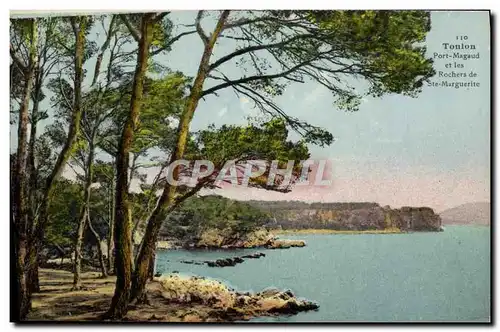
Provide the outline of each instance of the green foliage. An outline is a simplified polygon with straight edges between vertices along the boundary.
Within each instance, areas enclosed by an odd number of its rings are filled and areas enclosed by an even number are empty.
[[[420,91],[424,82],[435,73],[432,60],[426,57],[426,48],[422,45],[431,26],[430,12],[422,11],[316,11],[309,13],[308,18],[319,26],[327,38],[341,45],[344,58],[348,59],[360,69],[355,72],[366,78],[371,84],[369,93],[375,96],[380,96],[386,93],[396,93],[414,96]]]
[[[421,91],[423,84],[435,74],[432,59],[426,57],[425,38],[430,29],[430,11],[343,11],[333,10],[313,11],[309,10],[263,11],[248,11],[231,12],[232,19],[224,33],[231,34],[230,39],[237,40],[235,50],[222,56],[210,66],[211,71],[219,73],[226,62],[233,61],[242,71],[241,77],[231,77],[226,73],[213,75],[216,83],[224,82],[205,90],[203,94],[216,94],[219,90],[231,87],[237,93],[250,99],[262,112],[285,119],[291,127],[304,137],[307,142],[324,146],[332,143],[332,135],[323,129],[290,116],[273,101],[275,97],[284,94],[287,86],[293,82],[304,83],[309,81],[326,88],[333,94],[335,107],[349,111],[358,111],[363,96],[379,97],[385,94],[396,93],[414,97]]]
[[[140,120],[135,132],[133,151],[137,153],[155,147],[160,149],[164,152],[169,152],[175,141],[175,126],[172,125],[174,120],[178,119],[184,107],[186,90],[189,79],[180,72],[174,72],[161,79],[147,79],[145,83],[145,88],[144,101],[141,110]]]
[[[51,246],[57,245],[64,248],[73,245],[76,234],[79,213],[83,203],[83,184],[62,178],[57,181],[55,191],[49,207],[49,211],[51,218],[45,233],[45,244]],[[105,238],[108,233],[109,219],[111,215],[110,202],[113,193],[103,184],[96,188],[93,188],[90,207],[90,214],[93,226],[101,237]]]
[[[259,160],[270,161],[277,160],[280,168],[285,168],[289,160],[296,161],[293,175],[297,175],[302,171],[298,162],[309,158],[309,151],[306,143],[303,139],[296,142],[288,140],[288,134],[287,123],[282,119],[277,118],[267,122],[256,124],[250,124],[246,126],[224,125],[218,128],[212,125],[206,130],[198,131],[189,144],[186,158],[193,160],[209,160],[213,162],[216,170],[220,170],[225,163],[230,160],[236,160],[237,165],[240,161],[244,164],[248,160]],[[249,185],[272,190],[279,190],[279,183],[273,186],[266,186],[269,167],[262,176],[250,179]]]
[[[132,152],[141,156],[146,155],[151,148],[159,148],[165,152],[169,152],[175,137],[175,128],[172,124],[179,116],[184,104],[186,89],[189,79],[179,72],[175,72],[158,79],[145,78],[143,103],[139,120],[135,130]],[[129,109],[129,104],[131,96],[131,80],[116,88],[105,92],[101,102],[104,109],[114,108],[115,110],[107,123],[103,123],[103,140],[99,146],[109,153],[114,156]]]
[[[56,182],[55,193],[49,207],[50,221],[45,232],[45,242],[49,245],[69,246],[73,244],[77,225],[77,219],[81,206],[83,197],[82,194],[83,189],[81,185],[63,178]]]
[[[115,167],[114,163],[109,162],[105,162],[101,160],[96,160],[94,164],[94,182],[99,184],[102,187],[108,188],[112,188],[113,184],[115,180]]]
[[[246,97],[271,120],[266,122],[254,122],[243,126],[227,125],[217,128],[213,125],[190,135],[184,158],[194,160],[211,160],[219,171],[227,160],[279,160],[279,168],[284,168],[288,160],[305,160],[309,158],[308,144],[329,145],[333,140],[332,134],[321,128],[289,115],[275,103],[276,97],[284,95],[289,84],[311,81],[328,89],[340,110],[358,110],[362,96],[369,95],[378,97],[391,92],[415,97],[434,72],[431,59],[426,58],[423,44],[430,29],[430,13],[422,11],[233,11],[220,38],[231,39],[235,47],[228,53],[212,57],[205,71],[209,87],[201,93],[203,98],[221,89],[232,88],[238,95]],[[113,15],[86,17],[84,59],[86,66],[99,54],[102,68],[98,68],[96,84],[87,84],[89,72],[85,79],[82,100],[83,115],[80,134],[72,152],[72,162],[79,160],[80,172],[89,166],[95,171],[92,192],[90,212],[94,226],[102,236],[106,235],[111,216],[115,176],[114,162],[99,161],[102,152],[115,156],[124,124],[130,109],[132,80],[137,56],[137,44],[132,35],[140,28],[142,14]],[[173,72],[153,56],[169,49],[178,38],[171,34],[177,28],[166,15],[154,25],[147,75],[144,79],[144,97],[139,120],[135,127],[132,149],[132,177],[140,180],[142,192],[131,194],[133,222],[148,218],[157,196],[157,184],[146,183],[141,167],[162,164],[171,153],[177,139],[176,123],[185,109],[192,79],[179,72]],[[31,98],[40,102],[49,95],[51,122],[36,140],[37,191],[43,188],[45,178],[50,174],[59,150],[65,141],[73,109],[73,94],[75,35],[74,30],[82,17],[49,17],[36,19],[38,40],[33,44],[29,39],[34,25],[29,20],[13,19],[10,25],[12,54],[27,61],[31,45],[36,48],[37,58],[47,62],[38,66],[47,70],[41,82],[44,88]],[[264,223],[269,217],[250,205],[215,196],[191,197],[168,220],[169,232],[183,232],[184,236],[194,236],[207,229],[231,229],[235,232],[246,232]],[[77,182],[62,179],[57,182],[54,198],[50,205],[50,223],[46,231],[46,242],[63,246],[72,244],[82,197],[82,185],[79,177]],[[11,64],[11,100],[19,99],[23,92],[23,74],[19,65]],[[278,179],[275,185],[267,186],[267,172],[260,177],[251,179],[249,186],[280,191]],[[91,143],[98,147],[96,160],[93,165],[84,165]],[[235,77],[222,66],[231,60],[243,72]],[[97,45],[96,32],[101,24],[105,30],[107,41],[102,45]],[[303,137],[298,141],[289,141],[289,130],[296,130]],[[153,151],[162,153],[160,164],[148,155]],[[353,88],[353,82],[360,78],[367,89]],[[301,170],[296,162],[293,175],[298,175]],[[41,109],[37,116],[46,117],[48,113]],[[204,187],[212,187],[213,181]]]
[[[203,231],[216,229],[217,230],[225,230],[230,229],[231,233],[247,233],[265,224],[268,220],[267,215],[260,210],[245,203],[214,195],[189,198],[178,210],[171,214],[164,227],[163,236],[171,236],[183,240],[192,239],[200,236]]]

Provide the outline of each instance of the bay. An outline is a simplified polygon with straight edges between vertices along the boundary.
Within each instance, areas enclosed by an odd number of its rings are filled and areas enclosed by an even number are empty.
[[[320,303],[320,310],[289,316],[255,318],[251,321],[270,322],[397,322],[420,321],[444,322],[463,321],[490,321],[490,228],[481,226],[447,226],[444,232],[429,232],[400,234],[315,235],[282,236],[288,238],[304,239],[307,243],[307,247],[276,250],[254,249],[211,251],[162,250],[158,252],[156,271],[166,274],[177,271],[182,274],[204,276],[223,281],[229,286],[240,291],[259,291],[268,287],[291,290],[295,295]],[[255,252],[263,252],[267,255],[259,259],[248,259],[234,267],[214,268],[203,265],[182,264],[179,260],[214,260],[219,258],[239,256]]]

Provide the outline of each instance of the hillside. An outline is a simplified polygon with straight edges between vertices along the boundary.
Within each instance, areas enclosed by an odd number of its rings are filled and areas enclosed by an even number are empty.
[[[403,207],[396,209],[370,202],[326,203],[309,203],[297,201],[238,201],[215,195],[188,198],[183,206],[169,217],[163,225],[160,236],[163,241],[169,241],[184,247],[246,247],[273,246],[273,235],[268,231],[305,230],[355,231],[367,231],[385,233],[423,231],[441,231],[441,219],[430,207]]]
[[[382,207],[378,203],[362,202],[340,203],[310,203],[291,201],[258,201],[252,200],[247,203],[258,208],[269,215],[271,221],[267,226],[285,229],[326,229],[344,231],[365,231],[372,230],[397,229],[404,231],[439,231],[441,227],[441,221],[439,217],[430,207],[403,207],[399,209],[393,209],[388,206]]]
[[[439,213],[442,219],[442,224],[450,224],[473,225],[490,225],[490,202],[476,202],[474,203],[467,203],[444,211]]]

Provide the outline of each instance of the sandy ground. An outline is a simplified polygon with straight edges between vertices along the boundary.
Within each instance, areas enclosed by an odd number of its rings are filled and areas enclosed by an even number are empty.
[[[84,321],[101,320],[100,316],[106,312],[110,305],[115,285],[115,277],[100,278],[100,273],[94,272],[86,272],[82,274],[82,285],[86,288],[78,291],[72,291],[72,273],[62,270],[40,269],[41,293],[34,294],[32,309],[27,320],[60,321]],[[148,286],[150,305],[132,306],[124,320],[141,321],[159,321],[192,322],[200,321],[199,313],[210,309],[202,306],[179,304],[166,300],[160,293],[160,283],[151,281]]]
[[[220,282],[202,277],[190,277],[174,275],[168,275],[149,282],[147,287],[149,304],[131,305],[124,321],[145,322],[151,321],[170,322],[227,322],[248,320],[253,317],[296,314],[301,311],[315,310],[319,308],[318,304],[304,299],[297,299],[289,290],[281,291],[272,288],[264,290],[258,293],[236,292]],[[82,283],[83,289],[76,291],[72,290],[73,273],[64,270],[48,269],[40,269],[40,281],[41,291],[33,295],[32,310],[28,316],[29,321],[102,321],[102,315],[109,309],[115,286],[115,277],[101,278],[99,272],[88,272],[82,273]]]

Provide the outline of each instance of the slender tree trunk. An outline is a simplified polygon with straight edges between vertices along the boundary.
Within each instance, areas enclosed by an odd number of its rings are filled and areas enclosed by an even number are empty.
[[[153,198],[148,198],[147,201],[144,215],[137,219],[134,225],[132,233],[134,241],[138,233],[139,229],[142,225],[147,223],[149,216],[153,210],[154,206],[152,205],[157,203],[156,191],[158,190],[158,183],[160,180],[161,176],[168,165],[165,163],[160,170],[153,181],[151,189]],[[137,247],[137,251],[134,256],[136,261],[137,260],[140,248],[140,244],[142,243],[142,239]]]
[[[149,265],[148,280],[152,280],[154,277],[155,267],[156,257],[156,253],[154,250],[152,257],[151,255],[151,260]]]
[[[37,191],[37,181],[38,175],[35,166],[35,148],[38,117],[39,102],[41,89],[41,77],[43,73],[39,72],[35,81],[33,109],[31,115],[31,120],[30,139],[28,149],[27,174],[29,174],[28,196],[29,200],[29,205],[28,210],[30,222],[30,226],[28,231],[30,235],[29,238],[30,243],[28,251],[28,255],[26,265],[30,293],[40,292],[40,287],[38,271],[39,267],[39,250],[38,246],[40,241],[35,238],[36,216],[36,210],[38,203],[36,199]]]
[[[139,302],[147,301],[146,294],[146,285],[150,271],[150,267],[160,229],[163,222],[171,211],[176,189],[175,186],[171,186],[167,180],[162,194],[156,207],[149,219],[147,224],[146,231],[141,244],[134,274],[132,289],[131,300],[135,299]],[[194,82],[187,104],[181,116],[177,132],[177,143],[170,160],[170,164],[176,160],[181,159],[184,153],[190,124],[202,93],[204,83],[208,70],[210,58],[214,47],[229,14],[227,10],[222,13],[214,30],[208,41],[205,44],[205,48],[200,63],[197,75]],[[177,178],[178,168],[175,168],[173,176]]]
[[[38,255],[40,250],[37,246],[39,241],[29,241],[32,242],[28,247],[28,250],[26,260],[26,267],[27,279],[30,295],[33,293],[40,292],[39,275],[38,271],[39,269],[39,259]]]
[[[132,271],[132,258],[131,254],[132,246],[129,203],[128,184],[129,154],[131,148],[134,131],[136,127],[139,116],[143,93],[143,81],[146,73],[149,54],[149,48],[151,44],[152,38],[153,25],[152,18],[154,14],[144,14],[142,18],[137,64],[134,79],[130,107],[130,111],[123,130],[116,159],[116,171],[117,175],[116,188],[115,229],[115,248],[116,252],[115,261],[115,268],[117,277],[115,291],[110,308],[105,317],[112,319],[121,319],[127,313],[130,295]]]
[[[50,203],[54,189],[54,185],[70,156],[74,145],[76,141],[77,135],[80,130],[80,124],[82,115],[81,100],[81,89],[83,77],[83,63],[87,17],[83,16],[81,17],[72,17],[70,18],[76,40],[75,45],[74,68],[74,97],[72,117],[67,138],[65,143],[57,159],[54,167],[46,182],[43,198],[41,203],[39,220],[35,228],[34,236],[37,243],[37,255],[43,239],[45,226],[48,222],[48,207]]]
[[[115,274],[114,271],[114,255],[115,257],[114,248],[114,223],[115,207],[116,209],[115,202],[115,182],[113,177],[112,183],[111,204],[109,222],[109,229],[108,246],[107,251],[108,249],[108,269],[109,273]]]
[[[79,218],[79,222],[75,242],[75,256],[73,268],[74,275],[73,286],[73,290],[81,289],[81,280],[80,275],[81,271],[82,249],[83,238],[86,225],[87,217],[87,211],[85,207],[82,207],[82,211],[80,213]]]
[[[27,189],[26,183],[28,176],[26,171],[27,167],[27,139],[29,116],[29,108],[31,93],[34,77],[34,71],[36,59],[37,28],[35,19],[32,19],[30,29],[31,38],[30,43],[30,59],[28,64],[24,67],[19,63],[24,73],[25,82],[23,92],[23,99],[19,110],[18,129],[18,143],[13,188],[13,199],[12,204],[14,223],[13,227],[14,239],[13,246],[16,262],[16,278],[15,285],[16,289],[17,305],[14,310],[13,317],[15,321],[24,320],[31,306],[31,296],[28,272],[26,268],[26,264],[30,243],[29,238],[30,220],[29,220]]]
[[[31,308],[31,299],[29,290],[27,282],[27,275],[25,267],[25,262],[27,254],[27,250],[28,242],[25,236],[14,236],[15,243],[16,247],[14,251],[16,259],[16,277],[15,279],[16,293],[15,297],[16,307],[11,313],[13,321],[20,321],[25,319],[28,313]]]
[[[102,248],[102,242],[101,238],[98,233],[94,228],[91,220],[89,211],[87,211],[87,221],[90,229],[96,240],[98,252],[99,261],[103,278],[107,277],[108,275],[106,267],[106,263],[104,259],[104,256]]]
[[[81,280],[80,276],[81,272],[82,248],[85,230],[87,224],[89,208],[90,204],[91,188],[93,177],[93,172],[92,168],[94,157],[94,139],[95,133],[91,133],[91,140],[89,143],[89,151],[86,163],[87,170],[86,171],[86,177],[84,191],[83,205],[80,213],[77,234],[75,241],[75,253],[74,274],[73,289],[77,290],[81,288]]]

